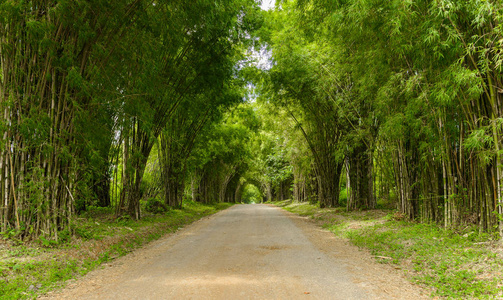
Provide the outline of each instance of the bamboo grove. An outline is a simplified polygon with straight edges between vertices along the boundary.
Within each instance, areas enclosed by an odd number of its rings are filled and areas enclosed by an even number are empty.
[[[501,76],[503,43],[503,5],[497,0],[280,0],[272,11],[262,11],[254,0],[208,1],[120,0],[114,1],[92,0],[0,0],[0,136],[0,232],[13,230],[24,240],[41,236],[57,240],[59,231],[73,232],[75,216],[91,205],[111,208],[115,218],[140,219],[145,210],[180,208],[186,200],[204,202],[286,200],[318,202],[321,207],[346,206],[348,210],[394,207],[397,217],[449,226],[476,226],[483,231],[503,233],[503,85]],[[244,57],[254,48],[267,47],[271,54],[270,64],[259,68]]]
[[[260,36],[269,45],[273,62],[272,69],[262,71],[257,82],[263,94],[263,101],[275,106],[291,118],[292,126],[304,137],[311,159],[304,159],[303,167],[290,155],[289,161],[299,172],[293,174],[294,191],[299,185],[312,186],[313,180],[317,181],[311,190],[322,206],[347,205],[347,209],[372,209],[379,203],[393,205],[404,218],[426,222],[436,222],[445,226],[476,226],[485,231],[503,232],[503,160],[503,84],[502,80],[503,6],[502,1],[420,0],[340,0],[277,1],[276,10],[269,12]]]
[[[57,240],[59,230],[72,231],[74,214],[86,209],[87,205],[114,206],[117,216],[128,215],[135,219],[141,218],[140,199],[145,192],[143,180],[152,150],[159,150],[161,180],[168,182],[160,185],[167,205],[180,206],[182,198],[177,186],[184,177],[185,163],[202,128],[220,119],[225,108],[242,101],[242,83],[235,67],[242,58],[250,35],[260,22],[257,18],[258,6],[254,1],[168,1],[120,0],[116,1],[2,0],[0,4],[0,109],[2,113],[0,153],[0,231],[16,230],[23,239],[42,235]]]

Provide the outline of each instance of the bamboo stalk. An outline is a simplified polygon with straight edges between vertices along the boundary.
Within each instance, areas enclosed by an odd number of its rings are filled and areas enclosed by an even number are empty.
[[[12,193],[14,201],[15,212],[16,220],[16,229],[20,229],[20,223],[18,211],[17,199],[15,190],[14,177],[14,172],[12,160],[12,156],[11,152],[10,147],[7,148],[10,150],[8,150],[10,166],[11,172],[10,171],[11,177],[11,185]]]

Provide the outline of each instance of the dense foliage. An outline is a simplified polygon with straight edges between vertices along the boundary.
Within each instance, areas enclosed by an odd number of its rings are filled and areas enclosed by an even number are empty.
[[[115,206],[116,216],[127,214],[136,219],[140,218],[140,200],[142,196],[142,182],[149,157],[155,144],[160,142],[162,172],[164,195],[168,205],[179,206],[181,201],[176,187],[186,159],[197,135],[205,124],[216,120],[223,108],[243,100],[235,65],[242,57],[251,32],[260,24],[257,4],[250,0],[222,1],[152,1],[134,0],[104,1],[21,1],[1,0],[0,6],[0,108],[2,112],[0,152],[0,231],[16,229],[22,237],[42,235],[58,240],[58,231],[72,228],[73,215],[85,209],[87,205]]]
[[[261,12],[254,0],[210,1],[148,1],[138,0],[98,1],[24,1],[0,0],[0,129],[0,230],[26,238],[42,235],[57,241],[59,231],[74,231],[74,215],[85,211],[88,206],[112,207],[115,215],[140,219],[143,208],[160,212],[182,205],[184,198],[202,202],[249,202],[292,199],[317,203],[322,207],[345,206],[349,209],[373,209],[379,205],[394,206],[404,217],[426,222],[433,221],[446,226],[475,225],[484,231],[503,230],[503,147],[502,24],[503,8],[498,1],[424,0],[343,0],[278,0],[275,9]],[[260,69],[244,58],[253,48],[270,49],[271,61]]]
[[[374,208],[378,201],[392,204],[407,218],[450,225],[475,224],[482,230],[503,229],[502,222],[503,163],[502,158],[503,91],[501,71],[502,24],[503,8],[499,1],[469,1],[447,0],[419,1],[349,0],[344,1],[301,0],[297,1],[281,1],[278,8],[267,15],[268,24],[260,35],[271,47],[274,64],[270,71],[263,72],[261,83],[269,102],[287,111],[295,121],[308,142],[314,162],[313,166],[320,206],[339,206],[339,187],[346,188],[347,208]]]

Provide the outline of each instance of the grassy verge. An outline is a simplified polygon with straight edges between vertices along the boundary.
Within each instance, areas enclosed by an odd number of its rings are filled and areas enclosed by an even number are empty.
[[[421,224],[397,220],[393,211],[378,210],[358,212],[345,212],[344,208],[328,209],[322,209],[307,203],[292,203],[288,201],[281,201],[274,204],[294,213],[308,217],[340,237],[346,238],[352,243],[360,247],[369,249],[379,263],[392,264],[397,268],[402,269],[410,280],[416,283],[433,289],[432,297],[438,297],[452,299],[493,299],[503,297],[503,247],[501,241],[493,241],[490,235],[479,233],[472,228],[467,228],[456,230],[442,228],[434,224]]]
[[[42,238],[29,244],[13,245],[12,241],[0,240],[0,299],[29,299],[34,298],[50,290],[63,286],[65,281],[87,273],[103,263],[124,255],[137,248],[168,233],[172,232],[203,217],[217,212],[230,206],[227,202],[213,205],[205,205],[192,202],[187,202],[182,210],[170,210],[166,213],[155,215],[146,215],[139,221],[133,221],[127,218],[115,220],[111,217],[112,213],[109,209],[99,208],[91,208],[87,213],[76,220],[75,227],[76,237],[63,233],[61,238],[63,242],[57,244]]]

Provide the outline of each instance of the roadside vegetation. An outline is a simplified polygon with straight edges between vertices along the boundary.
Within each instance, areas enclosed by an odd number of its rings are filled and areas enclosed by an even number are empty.
[[[63,286],[67,280],[79,277],[98,267],[102,264],[124,255],[166,234],[171,233],[205,216],[212,214],[229,207],[230,203],[221,203],[210,205],[186,201],[181,209],[170,209],[160,214],[146,213],[141,220],[135,221],[128,217],[115,219],[111,217],[110,208],[89,207],[87,212],[76,219],[74,236],[61,234],[57,243],[42,237],[30,243],[22,243],[14,238],[0,240],[0,299],[32,299],[46,292]]]
[[[299,215],[307,217],[314,222],[338,236],[363,249],[368,249],[379,263],[390,264],[402,271],[410,281],[432,290],[431,296],[450,299],[495,299],[503,296],[503,249],[501,242],[497,241],[493,235],[479,232],[475,226],[456,229],[445,229],[435,224],[429,224],[405,221],[402,215],[394,210],[347,211],[343,208],[320,208],[316,205],[305,202],[300,203],[289,200],[272,202],[272,204]]]

